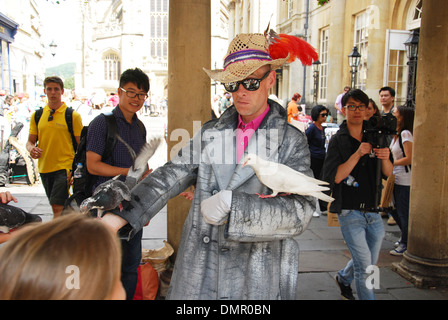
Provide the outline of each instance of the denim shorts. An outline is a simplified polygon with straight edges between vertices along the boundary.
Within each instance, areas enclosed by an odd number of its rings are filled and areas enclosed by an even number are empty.
[[[67,173],[68,172],[64,169],[53,172],[45,173],[40,173],[42,183],[44,187],[47,197],[49,201],[50,205],[64,205],[66,200],[69,196],[68,194]]]

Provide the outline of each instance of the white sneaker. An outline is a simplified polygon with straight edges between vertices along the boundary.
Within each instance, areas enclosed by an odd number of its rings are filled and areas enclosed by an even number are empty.
[[[403,254],[407,249],[407,248],[404,244],[400,243],[398,247],[390,251],[390,254],[396,256],[402,256]]]
[[[320,214],[316,211],[314,211],[313,216],[314,217],[320,217]]]

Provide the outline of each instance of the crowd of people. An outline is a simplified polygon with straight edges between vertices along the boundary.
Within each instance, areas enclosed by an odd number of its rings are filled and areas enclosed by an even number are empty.
[[[260,197],[270,193],[269,188],[262,184],[252,168],[242,165],[249,152],[285,165],[305,175],[328,182],[333,200],[329,207],[330,212],[337,213],[343,236],[352,257],[347,266],[338,272],[335,279],[344,299],[354,299],[350,283],[355,282],[359,299],[375,299],[373,289],[366,287],[367,267],[376,263],[384,234],[384,227],[377,206],[375,177],[378,164],[385,179],[395,174],[395,216],[402,231],[402,238],[394,252],[401,255],[406,249],[409,201],[409,175],[412,152],[412,127],[413,111],[404,106],[387,108],[383,90],[395,95],[387,88],[380,89],[382,112],[393,112],[397,120],[397,135],[391,138],[390,146],[374,147],[362,137],[367,114],[374,114],[375,104],[361,89],[347,90],[340,99],[341,113],[346,117],[326,147],[324,125],[330,114],[328,107],[318,105],[311,110],[311,121],[304,132],[289,123],[287,109],[268,96],[276,81],[276,69],[286,63],[289,57],[271,57],[272,46],[264,34],[239,34],[230,43],[223,70],[204,70],[211,79],[223,83],[227,94],[214,100],[220,111],[169,162],[144,176],[132,190],[132,198],[95,221],[70,215],[58,217],[66,194],[68,177],[73,157],[72,139],[79,141],[82,125],[78,111],[73,111],[73,128],[56,129],[54,123],[63,124],[67,106],[62,99],[64,90],[62,81],[55,77],[45,79],[45,92],[48,99],[38,124],[32,115],[26,148],[32,157],[38,159],[42,182],[56,218],[51,222],[19,232],[0,249],[0,288],[0,299],[38,298],[40,294],[47,299],[132,299],[137,280],[137,268],[141,259],[141,238],[143,227],[174,197],[194,186],[190,210],[183,229],[168,293],[167,299],[294,299],[297,292],[299,248],[295,238],[306,229],[317,207],[324,211],[328,203],[317,203],[314,197],[293,193],[272,197]],[[117,106],[112,111],[120,136],[138,153],[146,140],[146,131],[142,132],[138,115],[148,97],[149,79],[139,68],[126,70],[120,77]],[[118,142],[109,156],[104,159],[107,118],[99,115],[92,120],[87,135],[86,166],[94,175],[106,181],[117,175],[126,176],[132,163],[129,153]],[[60,279],[66,265],[81,267],[86,265],[87,275],[76,292]],[[48,275],[31,284],[27,283],[24,273],[35,274],[38,264]],[[358,183],[357,188],[344,182],[351,175]],[[102,249],[91,250],[93,243],[103,245]],[[291,113],[291,118],[299,116],[299,108]],[[4,196],[5,201],[14,200],[9,194]],[[305,41],[300,50],[308,47]],[[291,99],[296,103],[299,97]]]
[[[48,101],[47,97],[43,92],[36,98],[30,97],[29,93],[23,92],[12,94],[5,90],[0,90],[0,129],[3,134],[3,146],[10,134],[13,127],[20,121],[24,126],[18,137],[21,142],[25,144],[27,140],[31,115],[37,110],[45,107]],[[102,91],[94,91],[88,94],[86,90],[77,90],[65,90],[62,100],[70,107],[82,115],[83,125],[88,125],[98,114],[112,111],[118,105],[118,97],[116,93],[106,93]],[[166,116],[167,112],[167,99],[159,96],[148,96],[144,103],[143,108],[139,111],[139,115],[158,116]]]

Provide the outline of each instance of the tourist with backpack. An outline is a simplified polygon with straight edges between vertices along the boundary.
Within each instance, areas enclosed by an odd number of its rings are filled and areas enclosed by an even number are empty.
[[[42,183],[52,208],[54,218],[59,217],[64,207],[65,202],[69,195],[68,189],[69,189],[68,177],[72,167],[75,151],[80,140],[81,131],[83,127],[82,122],[81,115],[70,108],[61,100],[64,93],[64,83],[59,77],[51,76],[44,79],[44,92],[47,96],[48,102],[44,108],[36,110],[32,115],[30,121],[29,137],[25,146],[33,159],[38,159],[38,167]]]
[[[89,174],[97,176],[91,187],[91,192],[100,184],[118,175],[124,181],[129,170],[133,163],[133,159],[125,145],[111,135],[110,119],[115,124],[118,135],[138,154],[140,150],[146,141],[146,131],[142,122],[136,117],[148,97],[149,87],[149,77],[141,70],[137,68],[127,70],[121,75],[117,92],[119,99],[119,103],[112,111],[113,118],[100,114],[89,124],[86,146],[86,163]],[[129,240],[122,240],[123,255],[121,280],[126,291],[127,299],[132,299],[136,288],[138,276],[137,269],[141,260],[141,247],[142,229],[136,236]],[[112,138],[113,146],[110,153],[105,157],[105,153],[109,151],[107,145]]]

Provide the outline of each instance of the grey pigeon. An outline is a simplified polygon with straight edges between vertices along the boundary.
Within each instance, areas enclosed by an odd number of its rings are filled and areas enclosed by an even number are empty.
[[[26,212],[20,208],[6,204],[0,202],[0,232],[7,233],[11,230],[15,229],[29,223],[36,222],[43,222],[40,216],[34,214],[30,214]]]
[[[126,184],[117,178],[120,176],[116,176],[116,177],[101,184],[95,189],[92,196],[86,199],[81,203],[80,208],[81,212],[86,213],[90,212],[90,210],[97,209],[97,216],[100,217],[102,216],[103,212],[107,211],[112,210],[120,206],[123,200],[130,201],[131,199],[131,194],[129,188],[125,185]]]
[[[327,182],[312,178],[293,169],[283,164],[268,161],[261,158],[254,154],[249,154],[244,158],[243,167],[249,165],[252,167],[261,183],[270,188],[274,192],[270,195],[259,195],[264,198],[273,197],[280,193],[298,194],[308,196],[313,196],[321,200],[328,202],[334,201],[335,199],[321,192],[329,190],[329,188],[320,185],[328,185]]]
[[[101,217],[102,213],[120,207],[123,200],[130,201],[131,199],[131,194],[130,190],[136,185],[143,175],[148,169],[148,161],[154,154],[162,141],[162,138],[154,138],[149,143],[145,143],[137,156],[134,151],[122,138],[117,135],[117,139],[127,147],[133,160],[133,164],[130,168],[127,176],[125,182],[118,179],[119,175],[101,184],[94,190],[93,195],[82,202],[80,208],[82,213],[87,213],[93,209],[98,209],[97,216]]]

